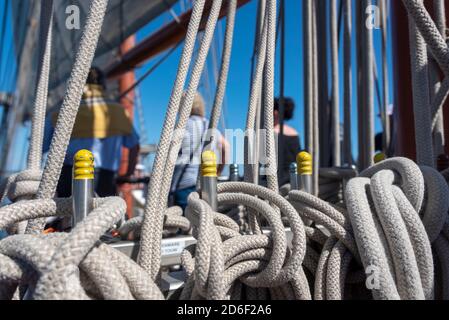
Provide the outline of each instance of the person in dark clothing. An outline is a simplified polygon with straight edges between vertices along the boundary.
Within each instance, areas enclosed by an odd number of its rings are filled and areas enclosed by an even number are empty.
[[[289,168],[291,163],[296,161],[296,156],[301,149],[299,135],[297,131],[293,128],[284,123],[283,128],[283,137],[280,136],[281,131],[280,124],[280,99],[275,97],[274,104],[274,130],[277,136],[278,143],[282,143],[282,147],[277,149],[282,152],[282,156],[280,156],[278,151],[278,180],[279,186],[281,186],[289,183],[290,179]],[[284,121],[290,120],[293,118],[295,106],[294,101],[290,98],[284,98]]]

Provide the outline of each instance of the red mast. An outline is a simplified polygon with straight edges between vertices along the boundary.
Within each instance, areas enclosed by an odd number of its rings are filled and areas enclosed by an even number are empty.
[[[122,184],[119,188],[127,205],[127,215],[130,219],[133,215],[133,200],[131,192],[132,192],[132,185],[128,184]],[[120,94],[122,94],[128,89],[135,83],[135,74],[133,70],[122,74],[119,79],[119,86]],[[134,105],[135,93],[133,89],[132,91],[128,92],[127,95],[122,98],[120,102],[122,106],[126,109],[131,120],[133,123],[134,115]],[[135,47],[135,35],[132,35],[123,42],[120,48],[120,54],[123,56]],[[123,175],[126,174],[128,167],[128,160],[129,150],[126,148],[122,148],[122,156],[121,163],[119,171],[119,175]]]

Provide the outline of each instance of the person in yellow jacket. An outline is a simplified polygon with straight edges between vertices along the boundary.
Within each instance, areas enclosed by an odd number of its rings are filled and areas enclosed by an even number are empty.
[[[105,96],[105,77],[100,69],[94,67],[90,70],[77,116],[58,185],[57,192],[59,197],[70,197],[71,189],[73,158],[76,152],[82,149],[90,150],[93,154],[95,159],[95,191],[100,197],[104,197],[116,195],[116,188],[115,179],[120,166],[122,146],[129,149],[128,169],[126,176],[132,176],[138,159],[139,149],[139,137],[128,116],[125,109],[117,102],[107,100]],[[56,112],[47,116],[44,137],[44,152],[48,152],[58,114]]]

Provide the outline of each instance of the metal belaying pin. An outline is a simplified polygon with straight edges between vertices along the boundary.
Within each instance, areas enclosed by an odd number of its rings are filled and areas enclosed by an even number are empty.
[[[231,164],[230,167],[230,172],[229,181],[236,182],[240,181],[239,180],[239,168],[238,164]]]
[[[380,152],[378,153],[374,156],[374,160],[373,158],[375,164],[379,163],[387,159],[386,155],[382,152]]]
[[[298,190],[299,188],[298,182],[298,178],[297,163],[293,162],[294,163],[291,163],[289,168],[290,178],[290,182],[291,190]]]
[[[92,153],[87,150],[80,150],[75,154],[74,159],[73,171],[72,188],[73,214],[72,227],[76,226],[80,222],[91,212],[93,208],[94,186],[94,158]]]
[[[296,159],[297,161],[297,169],[299,177],[299,189],[305,192],[310,193],[312,192],[312,172],[313,168],[312,161],[312,156],[308,153],[304,151],[298,154]]]
[[[209,204],[214,211],[218,210],[217,197],[217,159],[216,154],[212,151],[208,150],[208,151],[203,152],[202,156],[201,171],[202,176],[201,185],[201,198]]]

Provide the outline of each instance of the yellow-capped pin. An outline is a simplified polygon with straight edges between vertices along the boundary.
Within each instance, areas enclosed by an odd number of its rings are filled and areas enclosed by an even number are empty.
[[[204,152],[203,151],[202,158],[201,170],[203,178],[204,177],[217,177],[217,158],[215,153],[214,152],[209,150]]]
[[[94,158],[92,153],[88,150],[80,150],[75,154],[74,159],[73,178],[76,180],[94,179]]]
[[[297,171],[299,175],[312,175],[313,169],[313,163],[312,156],[307,152],[303,151],[298,154],[296,159],[297,163]]]
[[[376,164],[381,162],[385,160],[386,160],[386,155],[384,153],[380,152],[378,153],[374,156],[374,163]]]

